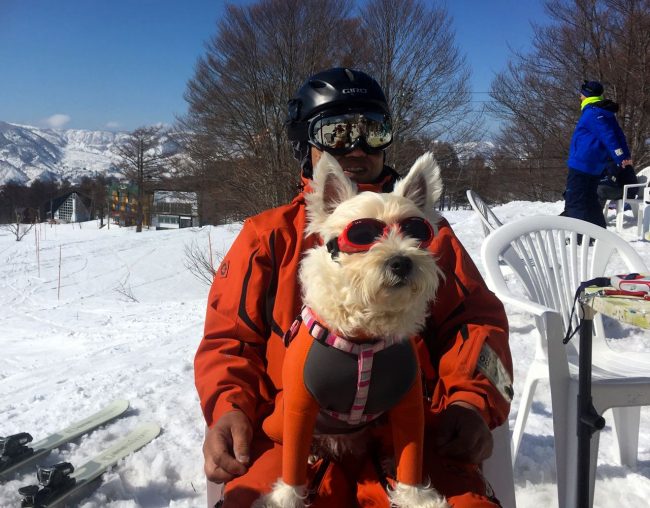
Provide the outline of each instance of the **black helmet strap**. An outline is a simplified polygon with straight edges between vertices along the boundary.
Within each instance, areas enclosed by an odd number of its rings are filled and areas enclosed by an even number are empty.
[[[291,144],[292,149],[294,158],[299,161],[303,176],[306,178],[311,179],[313,176],[313,170],[311,160],[311,154],[310,145],[305,141],[292,141]]]
[[[288,139],[292,141],[308,141],[308,127],[309,123],[304,121],[303,122],[288,120],[286,123]]]

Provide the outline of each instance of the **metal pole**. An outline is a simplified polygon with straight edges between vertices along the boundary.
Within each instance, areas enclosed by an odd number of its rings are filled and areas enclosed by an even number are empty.
[[[577,434],[578,438],[577,463],[577,508],[591,508],[590,497],[590,441],[594,432],[604,429],[605,419],[597,413],[593,405],[591,390],[592,368],[592,347],[593,319],[595,312],[585,299],[583,293],[580,298],[581,318],[579,340],[579,383],[577,400],[578,408]]]

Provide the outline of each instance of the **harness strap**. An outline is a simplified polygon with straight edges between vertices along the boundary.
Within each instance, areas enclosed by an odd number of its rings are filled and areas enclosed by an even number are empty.
[[[340,350],[357,356],[357,384],[353,403],[349,413],[341,413],[321,408],[324,413],[338,420],[354,425],[368,422],[377,418],[382,414],[364,414],[368,398],[371,379],[374,354],[394,344],[395,340],[378,340],[371,343],[355,343],[333,333],[318,321],[313,313],[308,307],[304,306],[300,314],[285,336],[285,345],[287,345],[296,333],[300,325],[304,324],[312,337],[322,343]]]
[[[318,321],[312,311],[306,306],[304,306],[299,317],[308,329],[310,335],[320,342],[345,352],[351,353],[358,356],[363,351],[371,349],[374,354],[392,345],[397,341],[393,340],[378,339],[372,343],[356,343],[334,333]]]

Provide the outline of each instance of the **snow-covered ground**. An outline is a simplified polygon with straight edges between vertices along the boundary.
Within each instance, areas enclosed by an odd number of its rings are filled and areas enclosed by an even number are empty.
[[[225,251],[238,231],[236,226],[136,233],[131,229],[114,227],[99,230],[95,221],[80,225],[40,225],[19,242],[7,231],[0,229],[0,436],[26,431],[38,440],[120,397],[131,401],[131,409],[126,416],[53,452],[44,462],[48,464],[67,460],[78,466],[144,420],[158,422],[164,431],[154,442],[128,458],[104,476],[103,483],[81,507],[205,507],[201,447],[204,426],[193,384],[193,355],[201,337],[208,289],[184,267],[184,249],[193,242],[207,249],[209,237],[214,251]],[[518,507],[557,507],[549,387],[543,383],[538,389],[516,465],[515,478]],[[646,507],[650,498],[650,411],[642,410],[638,468],[632,470],[618,465],[611,430],[611,414],[602,435],[594,506]],[[529,317],[508,307],[511,329],[511,345],[515,362],[515,393],[521,386],[534,352],[535,333]],[[482,234],[477,217],[469,210],[444,213],[481,270],[480,249]],[[493,209],[505,223],[530,214],[559,214],[563,203],[513,202]],[[33,482],[34,475],[27,472],[0,486],[0,507],[19,505],[18,487]],[[650,350],[642,333],[626,332],[633,348]],[[638,242],[629,234],[628,238],[650,266],[650,243]],[[512,425],[520,401],[516,394],[511,415]],[[36,231],[40,247],[37,255]]]

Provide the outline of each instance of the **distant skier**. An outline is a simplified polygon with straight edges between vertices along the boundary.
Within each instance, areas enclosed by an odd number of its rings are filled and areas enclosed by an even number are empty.
[[[631,155],[623,132],[616,119],[615,114],[618,110],[618,104],[603,98],[604,88],[599,81],[585,81],[580,89],[580,96],[582,113],[572,136],[568,161],[569,168],[565,194],[565,209],[562,215],[587,221],[605,228],[606,223],[598,197],[597,189],[603,172],[612,161],[619,170],[632,165]]]

